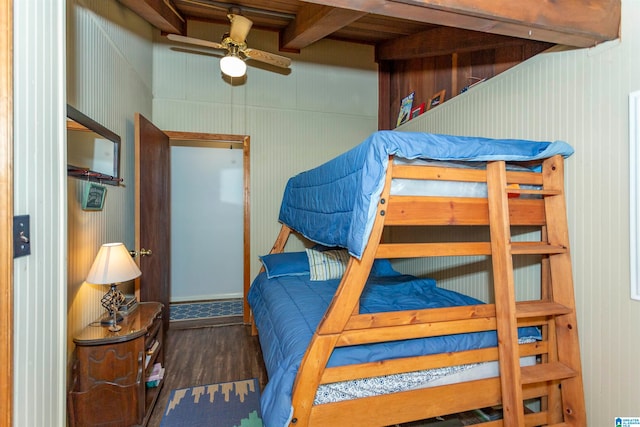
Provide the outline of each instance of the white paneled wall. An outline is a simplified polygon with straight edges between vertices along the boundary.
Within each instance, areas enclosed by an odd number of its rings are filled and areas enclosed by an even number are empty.
[[[66,333],[66,309],[65,266],[66,250],[65,219],[66,172],[63,166],[65,157],[64,60],[64,1],[29,1],[14,2],[14,191],[14,214],[30,214],[31,255],[14,259],[14,322],[13,417],[15,426],[36,426],[65,425],[65,410],[66,353],[64,345]]]
[[[577,151],[566,163],[567,198],[584,376],[586,402],[590,427],[613,425],[614,416],[640,416],[640,366],[637,361],[640,348],[640,302],[632,301],[629,294],[629,240],[628,93],[640,89],[640,0],[622,0],[622,39],[593,48],[542,54],[486,82],[407,123],[401,129],[443,133],[547,140],[558,139],[568,141]]]
[[[279,230],[277,219],[283,189],[289,177],[304,170],[314,167],[359,143],[377,128],[377,66],[373,61],[373,47],[334,41],[321,41],[303,50],[301,54],[287,54],[293,61],[290,75],[282,74],[249,65],[245,84],[231,85],[221,78],[218,57],[175,50],[166,39],[158,37],[154,47],[153,122],[161,128],[168,130],[249,135],[251,139],[251,263],[253,276],[257,273],[259,266],[258,256],[269,251]],[[247,41],[251,47],[277,52],[277,34],[253,29]],[[229,27],[191,22],[188,35],[217,41]]]
[[[124,181],[120,187],[108,185],[103,211],[82,211],[81,198],[86,182],[73,178],[64,178],[69,193],[66,201],[68,228],[68,279],[68,318],[67,351],[69,355],[73,349],[72,337],[104,312],[99,300],[107,290],[103,286],[87,284],[84,280],[99,248],[103,243],[122,242],[130,249],[134,249],[134,136],[133,123],[135,111],[151,116],[152,27],[116,1],[93,0],[67,0],[67,103],[121,136],[120,174]]]

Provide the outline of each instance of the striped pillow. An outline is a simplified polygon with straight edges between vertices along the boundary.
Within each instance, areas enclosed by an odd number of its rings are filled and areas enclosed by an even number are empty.
[[[350,256],[346,250],[336,250],[318,251],[311,249],[306,249],[309,262],[310,276],[310,281],[321,281],[341,278],[346,269]]]

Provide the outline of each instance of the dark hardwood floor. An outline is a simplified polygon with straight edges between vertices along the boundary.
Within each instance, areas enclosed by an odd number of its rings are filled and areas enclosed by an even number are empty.
[[[147,427],[155,427],[159,426],[171,392],[173,389],[245,379],[258,378],[262,390],[266,384],[267,376],[257,335],[252,337],[250,327],[242,324],[242,317],[217,318],[212,321],[188,321],[172,322],[165,338],[165,364],[166,372],[163,386]]]
[[[268,380],[258,337],[251,335],[251,327],[243,324],[241,315],[231,317],[203,320],[172,322],[165,338],[165,364],[166,372],[164,384],[148,423],[147,427],[159,427],[162,417],[172,390],[200,385],[254,378],[258,379],[262,391]],[[418,427],[433,426],[434,419],[403,424],[400,427]],[[463,425],[455,418],[436,425],[457,426]]]

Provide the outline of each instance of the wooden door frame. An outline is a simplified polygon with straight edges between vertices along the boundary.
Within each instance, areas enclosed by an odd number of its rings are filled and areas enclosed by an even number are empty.
[[[12,1],[0,1],[0,35],[0,235],[5,237],[0,240],[0,421],[0,425],[11,426],[13,418],[13,323],[13,248],[12,244],[13,226],[13,18]]]
[[[247,295],[250,285],[250,137],[246,135],[214,134],[205,133],[166,131],[162,131],[170,138],[170,145],[177,145],[173,141],[193,141],[195,145],[199,145],[206,146],[207,143],[219,144],[223,143],[232,144],[242,144],[243,152],[243,295]],[[250,323],[250,310],[247,300],[243,296],[243,320],[246,324]]]

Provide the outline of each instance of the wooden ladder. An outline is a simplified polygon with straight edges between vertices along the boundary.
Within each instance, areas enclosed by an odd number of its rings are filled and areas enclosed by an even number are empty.
[[[495,299],[504,423],[505,427],[539,425],[586,427],[587,423],[583,387],[569,243],[569,239],[564,191],[564,173],[562,157],[556,156],[542,161],[542,187],[538,190],[509,188],[504,161],[490,162],[487,167],[488,198]],[[509,194],[517,197],[524,194],[538,195],[544,199],[545,223],[542,227],[540,242],[512,242],[509,212]],[[513,266],[513,255],[542,254],[542,284],[541,299],[536,301],[516,302]],[[517,328],[521,324],[547,325],[543,328],[547,349],[539,364],[520,368],[520,359]],[[525,416],[523,400],[534,396],[543,396],[543,417]]]

